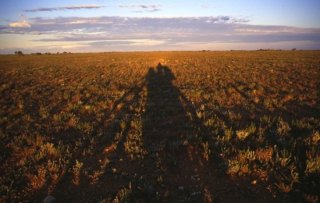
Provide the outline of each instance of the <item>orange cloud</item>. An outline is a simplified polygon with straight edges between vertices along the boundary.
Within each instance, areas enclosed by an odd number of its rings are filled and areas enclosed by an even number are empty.
[[[31,24],[28,22],[24,20],[25,21],[19,21],[10,23],[9,26],[9,27],[18,28],[27,28],[31,27]]]

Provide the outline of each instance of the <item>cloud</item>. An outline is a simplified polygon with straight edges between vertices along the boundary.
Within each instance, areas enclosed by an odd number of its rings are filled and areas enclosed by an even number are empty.
[[[32,25],[28,22],[24,20],[25,21],[20,21],[9,23],[9,27],[14,28],[30,28],[31,26]]]
[[[100,17],[85,17],[29,18],[27,25],[32,24],[32,27],[23,26],[16,24],[0,27],[0,35],[11,35],[35,36],[27,42],[36,46],[45,44],[48,48],[54,44],[66,44],[71,43],[73,47],[82,47],[81,51],[93,50],[100,51],[111,51],[115,50],[119,51],[134,50],[174,50],[197,49],[230,49],[244,49],[277,48],[275,49],[289,48],[320,49],[320,28],[303,28],[284,26],[262,25],[255,25],[247,24],[248,20],[229,16],[195,17],[177,17],[173,18],[169,17],[158,18],[142,17],[114,17],[102,16]]]
[[[22,11],[27,12],[41,12],[45,11],[47,12],[63,10],[72,10],[89,9],[96,9],[104,7],[104,6],[92,4],[90,5],[75,5],[59,7],[47,7],[32,9],[27,9]]]
[[[149,39],[145,38],[147,39],[117,39],[111,40],[113,39],[106,40],[102,40],[98,41],[90,42],[88,44],[102,47],[105,46],[115,45],[134,46],[143,46],[147,47],[152,46],[156,46],[161,45],[166,43],[166,41],[165,40],[161,40]]]
[[[133,9],[133,12],[154,12],[162,10],[160,9],[161,5],[151,4],[122,4],[118,6],[121,8],[128,8]]]

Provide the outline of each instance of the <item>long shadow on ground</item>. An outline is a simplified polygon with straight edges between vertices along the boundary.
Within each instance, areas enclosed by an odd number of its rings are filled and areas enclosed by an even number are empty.
[[[214,158],[210,158],[207,143],[216,136],[208,130],[198,118],[192,104],[179,90],[174,84],[175,77],[169,67],[159,64],[155,67],[149,68],[145,81],[127,93],[116,103],[122,106],[119,111],[112,107],[112,117],[109,122],[105,137],[100,138],[99,143],[91,156],[81,159],[81,170],[78,174],[78,181],[73,170],[73,175],[67,173],[56,186],[52,193],[59,201],[76,202],[97,202],[101,201],[108,202],[116,201],[123,202],[236,202],[268,202],[273,201],[271,194],[267,192],[265,188],[256,185],[254,192],[246,180],[234,180],[226,174],[226,163],[215,153],[211,152]],[[135,109],[142,109],[144,102],[145,98],[144,111],[135,113]],[[147,96],[143,96],[143,88],[146,88]]]

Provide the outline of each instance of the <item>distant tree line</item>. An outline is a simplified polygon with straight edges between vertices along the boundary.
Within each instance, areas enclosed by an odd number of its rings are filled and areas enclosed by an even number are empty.
[[[34,52],[36,53],[31,53],[31,55],[45,55],[58,54],[56,55],[63,54],[71,54],[71,52],[58,52],[54,53],[48,52],[43,53],[39,52]],[[15,50],[14,54],[17,55],[21,56],[25,54],[20,50],[16,51]]]

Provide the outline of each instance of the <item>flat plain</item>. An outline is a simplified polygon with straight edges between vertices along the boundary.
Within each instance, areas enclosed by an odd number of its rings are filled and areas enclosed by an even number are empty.
[[[270,51],[234,51],[216,52],[210,51],[188,52],[148,52],[29,55],[18,56],[12,55],[0,56],[0,175],[0,202],[41,202],[49,193],[60,202],[290,202],[320,202],[320,112],[319,99],[320,51]]]

